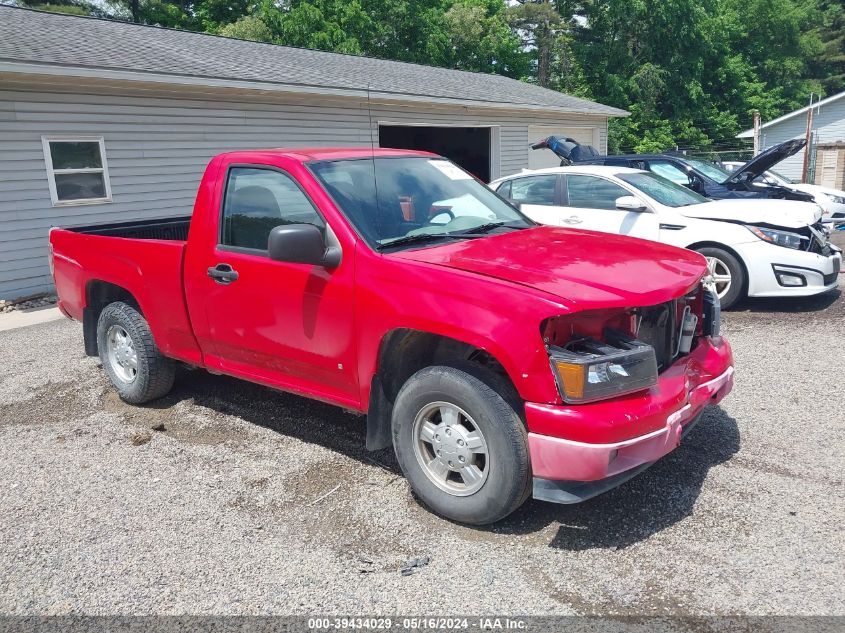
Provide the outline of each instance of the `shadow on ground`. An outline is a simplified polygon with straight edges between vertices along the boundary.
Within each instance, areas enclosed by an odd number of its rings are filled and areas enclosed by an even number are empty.
[[[560,505],[531,501],[509,518],[491,528],[497,532],[517,534],[532,533],[554,523],[561,524],[549,545],[554,548],[568,550],[584,550],[598,548],[620,549],[630,546],[681,521],[691,514],[709,469],[729,460],[740,449],[740,437],[737,422],[718,407],[710,407],[703,415],[697,426],[685,437],[681,446],[641,474],[617,488],[583,503],[575,505]]]
[[[549,546],[569,550],[627,547],[675,524],[691,513],[709,469],[726,461],[740,449],[740,438],[737,423],[720,408],[711,406],[703,415],[697,426],[686,436],[681,447],[643,473],[610,492],[578,505],[558,505],[530,500],[514,514],[494,525],[481,528],[454,527],[484,537],[495,539],[502,536],[535,534],[557,523],[559,527]],[[225,414],[237,416],[248,422],[303,441],[317,444],[361,462],[375,465],[395,474],[401,474],[391,449],[371,453],[365,450],[365,421],[363,417],[332,406],[231,378],[211,375],[203,371],[182,372],[171,395],[147,406],[153,409],[167,409],[184,400],[191,400],[198,405]],[[442,530],[448,523],[433,519]]]
[[[816,312],[828,309],[839,299],[842,293],[839,289],[822,294],[809,297],[763,298],[747,298],[732,311],[741,313],[746,312],[769,313],[776,312],[787,313]]]

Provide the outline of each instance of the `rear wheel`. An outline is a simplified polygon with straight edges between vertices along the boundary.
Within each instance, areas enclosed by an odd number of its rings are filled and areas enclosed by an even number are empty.
[[[106,306],[99,316],[97,330],[98,351],[102,365],[121,398],[130,404],[140,404],[161,397],[169,392],[175,380],[175,362],[163,356],[156,346],[147,322],[137,309],[123,302],[115,302]]]
[[[715,284],[716,292],[719,297],[722,308],[728,309],[744,297],[746,282],[746,275],[744,269],[738,259],[728,251],[714,247],[703,247],[695,250],[706,258],[708,267],[708,274],[712,276]]]
[[[483,525],[502,519],[520,506],[530,493],[531,475],[525,426],[507,397],[507,387],[501,379],[483,368],[468,363],[456,367],[440,366],[426,368],[413,375],[400,390],[395,402],[392,421],[394,445],[399,463],[412,488],[425,505],[444,517],[468,524]]]

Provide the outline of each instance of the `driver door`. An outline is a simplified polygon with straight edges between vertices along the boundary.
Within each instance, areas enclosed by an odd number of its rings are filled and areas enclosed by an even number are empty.
[[[231,165],[228,170],[220,215],[221,228],[217,244],[197,267],[203,274],[195,276],[204,301],[207,330],[197,333],[209,367],[293,391],[324,394],[334,399],[358,401],[353,332],[353,255],[347,251],[339,267],[330,269],[321,266],[271,260],[266,251],[271,228],[284,224],[303,223],[314,224],[324,231],[331,231],[314,204],[293,178],[281,169],[255,165]],[[211,273],[222,270],[230,272],[224,279]]]
[[[568,204],[567,208],[569,212],[568,218],[573,228],[580,228],[654,240],[659,239],[659,221],[657,215],[650,210],[638,212],[620,210],[616,208],[616,199],[627,196],[642,197],[603,177],[585,174],[567,174],[565,178],[564,196]]]

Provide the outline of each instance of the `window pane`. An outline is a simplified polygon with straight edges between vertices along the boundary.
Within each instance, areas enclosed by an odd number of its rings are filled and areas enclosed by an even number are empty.
[[[501,196],[509,198],[511,190],[511,181],[506,181],[498,187],[497,191]]]
[[[579,175],[568,175],[567,180],[567,186],[569,198],[569,206],[581,208],[612,209],[616,208],[615,202],[617,198],[630,195],[628,191],[609,181],[598,177]]]
[[[285,224],[305,223],[324,228],[324,222],[305,195],[289,176],[272,170],[248,168],[232,168],[229,173],[223,215],[224,223],[223,244],[240,247],[266,250],[270,231],[277,226]]]
[[[102,167],[102,162],[99,143],[94,141],[88,142],[76,142],[50,141],[51,156],[54,170],[71,169],[96,168]]]
[[[685,185],[689,183],[689,177],[683,170],[667,162],[661,161],[650,161],[650,170],[657,174],[678,184]]]
[[[55,174],[55,182],[58,201],[78,200],[85,199],[100,199],[106,197],[104,178],[102,173],[74,173],[70,174]]]
[[[557,176],[552,175],[521,178],[512,181],[511,195],[511,199],[521,203],[541,205],[554,205],[555,201],[555,187]]]

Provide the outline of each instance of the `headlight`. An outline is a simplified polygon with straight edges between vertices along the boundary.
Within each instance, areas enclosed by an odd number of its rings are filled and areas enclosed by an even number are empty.
[[[746,226],[749,230],[759,238],[770,243],[781,246],[794,249],[804,249],[803,242],[809,241],[809,238],[795,233],[764,228],[753,226]]]
[[[834,203],[839,204],[845,204],[845,197],[827,194],[828,198]]]
[[[584,403],[619,396],[648,388],[657,383],[657,364],[654,349],[648,345],[615,332],[607,332],[608,342],[600,342],[591,338],[576,339],[562,347],[550,346],[551,364],[557,378],[560,391],[565,402],[575,404]]]

